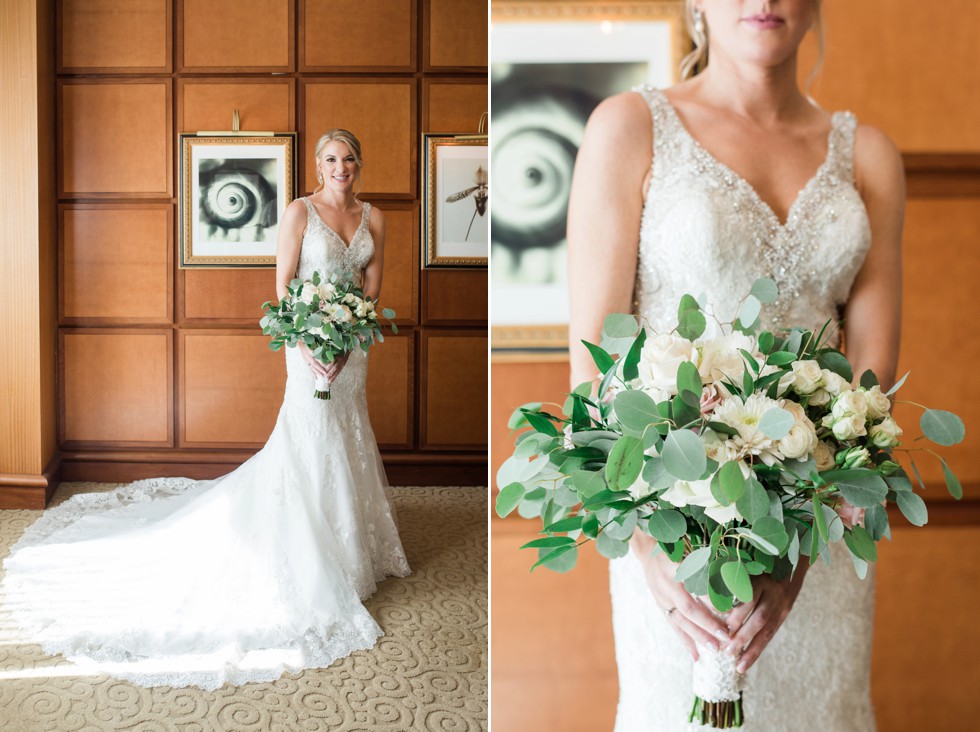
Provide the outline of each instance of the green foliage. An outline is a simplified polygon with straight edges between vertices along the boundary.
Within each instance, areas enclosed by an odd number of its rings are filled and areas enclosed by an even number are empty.
[[[948,411],[927,409],[923,414],[920,420],[920,426],[924,435],[931,441],[939,445],[948,446],[957,444],[965,438],[965,427],[961,419],[956,415]]]
[[[675,430],[668,433],[662,453],[662,458],[665,469],[674,477],[681,480],[698,480],[704,472],[707,465],[707,459],[702,442],[694,432],[687,430]]]

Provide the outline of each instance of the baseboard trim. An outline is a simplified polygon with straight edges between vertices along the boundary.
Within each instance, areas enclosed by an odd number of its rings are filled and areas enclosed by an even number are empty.
[[[45,467],[40,475],[24,474],[0,473],[0,509],[44,509],[59,484],[63,479],[63,462],[61,453],[57,451]]]

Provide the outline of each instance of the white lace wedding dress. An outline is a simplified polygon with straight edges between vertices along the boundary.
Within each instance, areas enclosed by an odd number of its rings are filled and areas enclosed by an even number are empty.
[[[386,481],[365,402],[367,355],[357,349],[333,384],[331,401],[315,399],[312,373],[296,349],[287,348],[287,384],[277,423],[265,447],[234,471],[213,481],[172,478],[141,480],[110,492],[78,495],[47,512],[27,530],[5,561],[4,600],[14,620],[49,654],[62,654],[88,672],[104,673],[143,685],[196,686],[211,690],[224,684],[274,680],[285,671],[324,667],[354,651],[371,647],[383,632],[361,603],[386,576],[406,576],[410,572],[386,493]],[[360,274],[375,250],[368,224],[370,205],[365,203],[361,223],[349,246],[318,217],[304,198],[309,213],[296,275],[303,278],[340,268]]]
[[[668,332],[675,324],[677,303],[683,294],[707,294],[721,321],[733,320],[732,308],[759,276],[771,276],[780,288],[780,298],[764,320],[766,326],[797,325],[820,328],[844,303],[870,244],[870,229],[864,205],[853,183],[852,150],[856,122],[852,113],[834,113],[826,160],[798,196],[784,225],[745,180],[715,159],[690,136],[662,91],[648,87],[639,90],[650,106],[655,130],[652,179],[642,217],[635,310],[656,328]],[[870,699],[870,665],[873,611],[873,568],[864,582],[856,577],[847,549],[837,546],[828,567],[820,561],[810,569],[791,614],[749,672],[744,696],[745,732],[869,732],[876,729]],[[648,590],[639,560],[632,553],[610,564],[613,619],[620,688],[615,732],[685,732],[693,699],[691,689],[692,660]]]

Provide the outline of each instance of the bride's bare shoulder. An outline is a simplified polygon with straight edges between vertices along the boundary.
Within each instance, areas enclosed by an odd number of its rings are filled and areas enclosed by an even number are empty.
[[[858,124],[855,131],[853,154],[855,182],[860,192],[865,196],[904,198],[904,166],[900,151],[887,134],[872,125]]]
[[[593,111],[587,123],[582,148],[606,159],[611,158],[626,164],[646,154],[648,163],[652,148],[652,128],[650,110],[644,98],[637,92],[625,92],[604,99]]]

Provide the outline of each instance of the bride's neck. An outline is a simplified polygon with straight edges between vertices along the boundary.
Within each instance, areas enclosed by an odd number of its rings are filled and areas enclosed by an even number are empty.
[[[723,106],[739,114],[760,122],[768,122],[782,120],[795,115],[810,104],[800,90],[797,81],[797,66],[795,54],[779,65],[767,67],[735,60],[718,52],[713,55],[707,67],[699,76],[702,92],[718,106]]]
[[[357,208],[358,204],[352,192],[340,192],[327,189],[323,189],[317,195],[324,204],[330,207],[344,212],[348,212]]]

